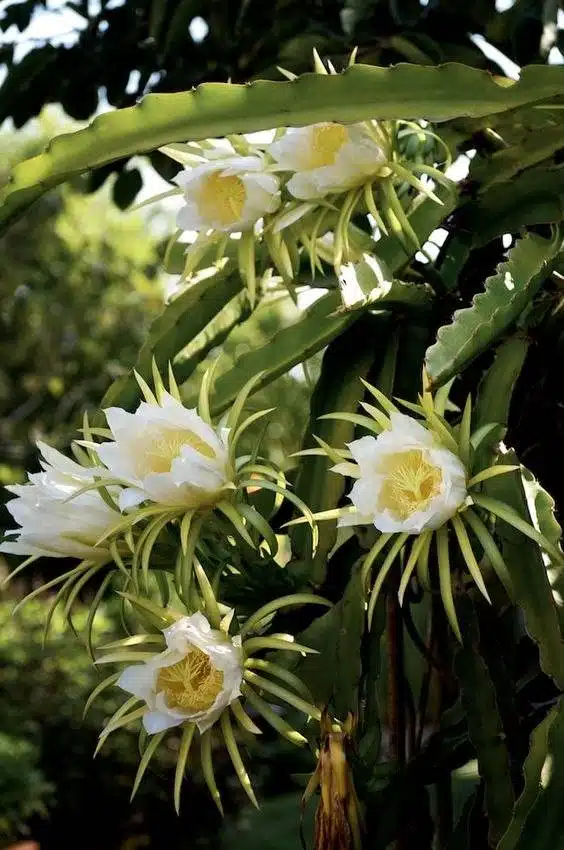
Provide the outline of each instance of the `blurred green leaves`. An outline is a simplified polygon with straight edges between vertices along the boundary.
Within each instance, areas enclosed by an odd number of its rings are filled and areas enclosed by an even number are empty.
[[[156,241],[147,232],[147,224],[138,216],[124,216],[111,205],[106,192],[88,197],[66,189],[58,195],[45,200],[14,228],[8,237],[1,241],[0,259],[0,464],[19,469],[31,466],[31,442],[41,436],[57,442],[66,440],[74,421],[81,420],[83,410],[96,406],[108,385],[134,363],[152,317],[162,304],[163,292],[157,257]]]

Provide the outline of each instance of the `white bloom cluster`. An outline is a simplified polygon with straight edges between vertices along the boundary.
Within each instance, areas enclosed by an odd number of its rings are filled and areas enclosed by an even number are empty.
[[[117,685],[145,702],[148,709],[143,715],[143,723],[147,732],[153,734],[189,721],[196,724],[201,733],[211,727],[229,704],[239,697],[243,674],[241,640],[238,636],[232,638],[220,631],[212,629],[206,617],[201,612],[181,618],[163,632],[167,649],[145,663],[131,665],[122,672]]]
[[[5,540],[0,546],[0,552],[31,556],[70,557],[94,559],[107,557],[107,550],[103,547],[94,548],[98,539],[115,524],[120,515],[106,504],[96,489],[80,493],[83,488],[94,483],[95,474],[100,474],[101,470],[82,466],[40,441],[38,447],[41,453],[41,472],[30,474],[28,484],[8,486],[8,490],[15,494],[16,498],[7,502],[7,509],[21,528],[8,532],[8,536],[16,536],[16,540]]]
[[[177,222],[179,229],[206,232],[211,230],[228,233],[250,230],[262,217],[278,212],[284,203],[283,190],[292,199],[308,201],[321,199],[329,195],[344,193],[386,172],[386,156],[371,134],[367,123],[347,125],[333,122],[323,122],[300,128],[290,128],[278,139],[266,146],[264,150],[257,148],[249,156],[223,150],[219,159],[216,150],[208,154],[209,159],[181,171],[174,180],[182,188],[185,204],[178,213]]]
[[[432,432],[411,417],[400,413],[391,413],[390,428],[377,437],[366,436],[347,444],[356,464],[347,462],[333,466],[333,471],[358,478],[348,496],[358,512],[344,515],[339,521],[341,525],[371,523],[382,532],[404,532],[415,534],[439,528],[454,515],[467,496],[467,472],[459,457],[440,444]]]
[[[278,178],[267,171],[267,165],[263,156],[234,156],[212,161],[181,172],[175,177],[175,182],[182,188],[186,204],[178,213],[177,225],[183,230],[239,232],[252,228],[257,220],[267,214],[276,212],[280,204],[280,190]]]
[[[114,438],[113,442],[102,443],[97,449],[99,458],[113,475],[128,485],[120,494],[119,503],[122,510],[135,506],[147,500],[162,504],[195,507],[212,504],[229,480],[227,443],[228,429],[215,430],[194,411],[185,407],[169,393],[163,393],[160,404],[141,403],[133,415],[120,408],[110,408],[105,411],[108,424]]]
[[[29,475],[29,483],[8,488],[17,496],[6,505],[20,528],[8,533],[16,540],[6,540],[0,547],[3,552],[24,555],[48,555],[53,557],[106,558],[107,548],[95,545],[121,518],[118,508],[123,512],[144,502],[194,509],[212,506],[231,483],[227,448],[228,430],[214,428],[168,393],[163,392],[160,404],[141,403],[134,414],[117,407],[106,409],[106,416],[114,441],[101,443],[96,448],[101,465],[94,468],[84,467],[43,443],[38,443],[42,456],[42,472]],[[81,490],[95,483],[95,479],[112,481],[110,492],[118,505],[115,510],[105,502],[97,489]]]
[[[283,171],[293,172],[287,184],[287,190],[293,197],[304,200],[319,199],[331,194],[345,192],[377,176],[386,164],[384,153],[370,135],[366,124],[347,125],[331,122],[327,122],[287,130],[283,137],[269,146],[269,152]]]

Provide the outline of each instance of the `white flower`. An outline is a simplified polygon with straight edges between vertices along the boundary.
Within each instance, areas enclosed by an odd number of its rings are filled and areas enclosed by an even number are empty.
[[[386,164],[385,155],[377,143],[372,139],[365,124],[354,124],[346,126],[338,123],[326,122],[299,128],[289,128],[283,137],[269,146],[268,151],[277,162],[280,169],[295,172],[288,182],[287,189],[294,197],[305,200],[320,198],[329,194],[344,192],[361,184],[382,172]]]
[[[46,444],[38,442],[42,458],[41,462],[42,472],[28,475],[29,483],[22,485],[14,485],[7,488],[18,497],[6,503],[8,510],[21,528],[7,533],[18,536],[15,541],[6,541],[0,545],[0,551],[13,554],[95,559],[107,557],[107,550],[102,546],[94,549],[94,545],[103,534],[119,521],[120,515],[108,506],[96,490],[91,490],[66,501],[69,497],[94,481],[93,472],[100,474],[101,470],[83,467]]]
[[[279,181],[275,175],[266,172],[264,158],[257,156],[234,156],[202,164],[179,173],[173,180],[183,189],[186,204],[179,212],[177,218],[178,227],[184,230],[204,231],[210,229],[226,232],[238,232],[252,228],[258,219],[277,210],[280,203]]]
[[[213,504],[222,490],[229,484],[227,441],[228,431],[224,428],[218,433],[193,410],[186,408],[170,394],[164,393],[160,404],[141,403],[134,414],[129,413],[120,408],[109,408],[104,412],[115,442],[104,442],[98,446],[98,456],[115,477],[130,485],[120,493],[119,506],[124,510],[147,500],[168,505],[195,508]]]
[[[129,666],[122,673],[117,683],[121,688],[146,702],[148,710],[142,718],[147,733],[153,734],[189,721],[194,722],[202,733],[212,726],[229,704],[239,696],[243,672],[240,636],[232,638],[220,631],[212,629],[206,617],[200,613],[183,617],[163,632],[168,648],[145,663]]]
[[[460,459],[452,452],[441,445],[433,433],[409,416],[396,412],[391,414],[391,427],[376,437],[366,436],[349,444],[349,448],[357,465],[346,463],[335,466],[334,471],[358,477],[348,497],[359,512],[342,518],[341,524],[371,523],[382,532],[399,532],[418,533],[439,528],[454,514],[467,497],[466,470]]]

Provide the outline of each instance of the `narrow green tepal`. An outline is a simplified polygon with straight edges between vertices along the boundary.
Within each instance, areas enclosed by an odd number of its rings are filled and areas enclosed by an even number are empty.
[[[282,82],[256,81],[243,85],[208,83],[188,92],[149,95],[136,106],[100,115],[86,129],[56,137],[43,153],[16,166],[9,183],[0,194],[0,226],[6,226],[47,190],[85,171],[134,154],[153,150],[170,143],[249,132],[285,125],[299,126],[326,120],[353,122],[370,118],[391,119],[423,119],[441,121],[462,117],[478,118],[546,100],[561,94],[564,87],[564,68],[535,65],[522,70],[518,83],[455,62],[433,67],[401,64],[390,68],[356,65],[337,75],[305,74],[295,80]]]

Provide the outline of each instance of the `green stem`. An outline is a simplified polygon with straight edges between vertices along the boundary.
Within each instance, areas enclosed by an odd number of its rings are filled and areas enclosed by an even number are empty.
[[[452,660],[450,651],[450,630],[444,610],[439,597],[433,600],[433,633],[432,644],[440,671],[438,678],[438,703],[439,717],[451,705],[453,697],[452,690]],[[453,807],[451,773],[447,765],[435,784],[436,804],[436,850],[446,850],[453,830]]]
[[[387,636],[389,665],[388,670],[388,686],[390,741],[390,749],[399,766],[404,766],[406,761],[405,686],[405,680],[403,667],[404,657],[403,625],[397,594],[392,591],[387,598]]]

